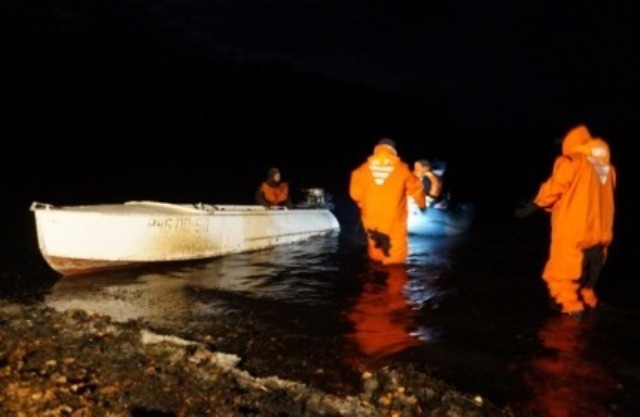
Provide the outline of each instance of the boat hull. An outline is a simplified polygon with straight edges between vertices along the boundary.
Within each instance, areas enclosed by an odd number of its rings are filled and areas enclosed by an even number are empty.
[[[433,236],[456,235],[464,233],[470,228],[475,214],[475,210],[473,205],[469,203],[462,203],[450,208],[444,209],[432,208],[428,208],[425,212],[421,212],[416,204],[409,204],[408,229],[408,233],[412,235]]]
[[[56,271],[64,275],[77,275],[108,269],[118,269],[156,263],[205,259],[230,254],[263,249],[277,245],[294,243],[317,236],[340,230],[339,222],[329,209],[306,209],[272,210],[259,206],[203,205],[178,204],[144,201],[133,201],[122,204],[111,204],[57,207],[35,202],[31,208],[35,216],[38,245],[45,260]]]

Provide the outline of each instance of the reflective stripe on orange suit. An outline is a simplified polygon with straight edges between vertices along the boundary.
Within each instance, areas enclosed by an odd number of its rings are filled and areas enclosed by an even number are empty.
[[[543,272],[543,278],[546,282],[551,296],[562,306],[564,312],[580,311],[584,308],[578,297],[578,281],[582,272],[583,250],[601,243],[606,249],[613,239],[614,197],[616,174],[614,167],[610,165],[609,146],[602,139],[592,139],[585,126],[577,126],[563,139],[562,154],[555,161],[552,174],[549,179],[542,184],[534,200],[535,204],[551,212],[551,240],[549,256]],[[594,304],[593,299],[584,301]],[[590,292],[589,296],[596,296]]]
[[[276,205],[281,204],[287,201],[289,195],[288,182],[283,182],[279,183],[276,187],[271,187],[267,182],[263,182],[261,185],[262,194],[267,202],[272,205]]]
[[[371,229],[389,235],[391,246],[388,257],[384,255],[381,249],[375,248],[375,244],[371,237],[367,239],[367,252],[369,257],[385,264],[405,263],[408,253],[407,230],[407,195],[412,196],[421,208],[425,206],[425,195],[422,183],[410,170],[406,163],[400,160],[392,148],[386,145],[377,145],[374,149],[374,154],[351,173],[349,193],[360,209],[361,220],[365,231]]]

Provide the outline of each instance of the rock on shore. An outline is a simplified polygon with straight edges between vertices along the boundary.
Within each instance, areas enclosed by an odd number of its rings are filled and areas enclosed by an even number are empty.
[[[282,379],[277,376],[258,378],[239,368],[240,357],[213,350],[210,344],[153,333],[136,321],[121,323],[112,321],[109,317],[78,310],[70,310],[63,313],[42,305],[28,305],[0,300],[0,414],[10,416],[202,416],[461,416],[477,417],[510,415],[480,397],[466,395],[427,375],[407,369],[395,370],[387,368],[362,374],[362,389],[359,394],[341,397],[312,388],[301,382]]]

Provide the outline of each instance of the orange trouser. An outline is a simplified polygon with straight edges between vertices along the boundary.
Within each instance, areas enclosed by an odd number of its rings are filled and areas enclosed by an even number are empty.
[[[550,255],[543,272],[543,278],[546,283],[550,295],[562,308],[562,312],[567,313],[579,312],[584,310],[584,306],[595,307],[598,301],[594,288],[604,262],[604,251],[603,246],[599,245],[583,250],[577,248],[573,245],[552,243]]]

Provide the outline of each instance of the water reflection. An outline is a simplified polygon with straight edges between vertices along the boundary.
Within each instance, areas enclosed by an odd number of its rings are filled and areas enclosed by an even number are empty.
[[[346,311],[345,316],[351,326],[351,331],[345,335],[347,340],[353,347],[347,349],[348,362],[362,368],[362,362],[381,364],[387,358],[413,347],[436,341],[440,335],[440,330],[421,325],[418,321],[421,311],[436,307],[445,294],[436,284],[450,272],[450,251],[455,245],[455,239],[426,237],[422,238],[415,237],[410,240],[408,264],[383,266],[371,262],[361,270],[358,276],[362,286],[360,293]]]
[[[445,239],[412,239],[410,243],[410,266],[371,267],[365,257],[354,256],[352,248],[347,248],[345,257],[336,234],[299,244],[282,246],[261,251],[226,256],[200,263],[117,272],[104,272],[87,276],[61,278],[45,298],[45,303],[59,310],[82,309],[108,315],[119,321],[142,319],[154,325],[168,329],[183,329],[187,322],[190,327],[204,326],[215,316],[229,313],[233,309],[248,307],[251,299],[269,300],[312,307],[331,308],[338,318],[340,312],[348,309],[347,317],[355,330],[349,338],[359,344],[361,353],[381,358],[434,339],[436,332],[414,322],[419,311],[436,304],[443,295],[434,285],[448,273],[450,266],[449,252],[453,242]],[[225,294],[234,294],[233,303],[229,303]]]
[[[415,325],[415,312],[408,303],[404,293],[408,278],[406,267],[402,265],[372,267],[362,278],[364,282],[361,294],[346,315],[353,326],[353,331],[346,337],[356,344],[361,353],[378,359],[401,351],[409,347],[420,344],[420,340],[411,334]]]
[[[223,292],[237,294],[243,297],[305,303],[310,305],[329,302],[334,299],[334,282],[338,268],[335,253],[338,249],[337,233],[308,241],[304,244],[286,245],[264,250],[221,257],[205,262],[114,272],[104,272],[78,277],[63,277],[53,287],[45,299],[46,304],[59,310],[82,309],[108,315],[119,321],[142,319],[154,325],[170,329],[183,328],[186,321],[192,326],[199,322],[206,323],[212,316],[228,313],[232,307],[215,295]]]
[[[412,237],[409,242],[408,270],[409,280],[405,293],[409,303],[414,309],[431,308],[437,308],[439,304],[448,294],[443,285],[453,272],[452,258],[462,239],[458,236],[445,236],[437,237],[425,236],[423,237]]]
[[[185,293],[187,281],[183,276],[185,270],[165,271],[161,273],[108,273],[79,277],[65,277],[57,282],[44,300],[47,305],[61,311],[69,309],[81,309],[111,316],[114,320],[124,322],[129,320],[140,319],[158,326],[169,327],[179,326],[199,308],[205,308],[210,311],[224,312],[224,305],[213,300],[206,306],[191,303]]]
[[[435,237],[429,236],[415,236],[410,238],[409,243],[409,249],[408,264],[433,267],[443,270],[451,268],[452,260],[452,256],[457,247],[466,240],[466,236],[439,236]]]
[[[605,404],[615,390],[615,381],[606,370],[591,358],[589,336],[590,325],[588,321],[579,322],[565,315],[550,317],[539,331],[539,341],[546,350],[543,354],[532,359],[524,378],[533,396],[529,407],[537,416],[552,417],[570,417],[574,416],[607,417],[613,415],[613,410],[608,408]]]
[[[637,354],[625,333],[633,336],[637,315],[626,317],[600,312],[601,323],[585,320],[579,323],[562,316],[547,317],[546,310],[535,311],[535,306],[544,302],[544,292],[535,300],[537,276],[526,257],[516,258],[511,241],[505,244],[467,237],[411,238],[408,266],[386,267],[371,265],[361,251],[343,245],[335,235],[252,253],[232,255],[197,264],[60,279],[44,301],[57,309],[80,308],[110,315],[117,320],[142,319],[163,331],[189,336],[207,335],[228,336],[229,327],[214,327],[228,317],[237,329],[238,339],[226,339],[262,367],[271,363],[277,373],[328,385],[357,369],[395,363],[409,363],[418,368],[438,369],[447,379],[462,384],[462,388],[490,395],[491,399],[517,398],[519,410],[536,410],[537,416],[611,416],[610,399],[626,389],[615,388],[611,377],[595,358],[619,356],[621,364],[629,364],[630,386],[637,387]],[[532,396],[532,402],[524,407],[520,398]],[[503,368],[503,364],[516,362],[516,367]],[[523,361],[527,370],[521,379]],[[621,365],[611,372],[620,374]],[[323,374],[313,373],[321,367]]]

